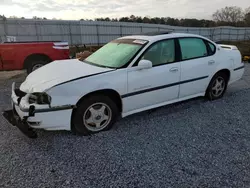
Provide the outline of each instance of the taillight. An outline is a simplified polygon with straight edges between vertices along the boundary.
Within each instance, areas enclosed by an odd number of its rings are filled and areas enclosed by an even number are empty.
[[[62,50],[69,49],[69,47],[68,42],[55,42],[57,43],[53,43],[53,48],[56,49]]]

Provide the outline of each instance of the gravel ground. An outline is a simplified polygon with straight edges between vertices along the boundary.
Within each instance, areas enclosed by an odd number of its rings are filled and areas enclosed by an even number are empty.
[[[80,137],[64,131],[56,132],[39,131],[39,138],[35,140],[28,139],[24,136],[14,127],[7,123],[0,116],[0,187],[11,187],[26,188],[37,187],[41,188],[64,187],[78,187],[82,188],[95,187],[250,187],[250,128],[249,124],[250,120],[249,112],[250,108],[250,88],[235,92],[228,92],[224,98],[213,102],[206,101],[202,98],[180,103],[133,115],[119,121],[112,130],[87,137]],[[0,83],[0,111],[9,107],[10,82]]]

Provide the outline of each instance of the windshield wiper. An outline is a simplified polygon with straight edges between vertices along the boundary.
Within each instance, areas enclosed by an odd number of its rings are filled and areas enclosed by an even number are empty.
[[[93,63],[89,61],[83,60],[84,63],[85,61],[85,63],[99,67],[106,68],[117,69],[115,67],[111,67],[103,65]]]

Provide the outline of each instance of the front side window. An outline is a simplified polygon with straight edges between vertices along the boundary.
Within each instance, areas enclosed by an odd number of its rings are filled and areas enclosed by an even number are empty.
[[[208,55],[207,49],[206,45],[202,39],[196,38],[180,38],[179,40],[181,51],[182,56],[182,60],[186,60],[190,59],[203,57]]]
[[[129,62],[133,57],[148,41],[143,40],[127,39],[119,39],[121,40],[116,40],[111,42],[107,44],[101,48],[84,60],[84,62],[92,64],[97,66],[104,67],[115,68],[119,68],[123,66]]]
[[[163,65],[164,64],[171,63],[175,61],[175,44],[174,40],[168,40],[164,41],[158,42],[149,47],[149,48],[144,54],[141,59],[144,59],[149,60],[152,62],[153,66]]]

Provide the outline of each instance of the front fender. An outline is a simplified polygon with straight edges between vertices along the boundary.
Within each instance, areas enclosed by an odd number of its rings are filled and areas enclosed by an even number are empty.
[[[107,75],[102,75],[102,74],[95,76],[82,79],[56,86],[47,91],[47,92],[52,98],[52,106],[56,105],[55,106],[67,104],[76,105],[79,100],[83,97],[90,93],[97,91],[104,90],[113,90],[117,92],[120,96],[126,93],[127,91],[127,72],[125,71],[114,71]]]

